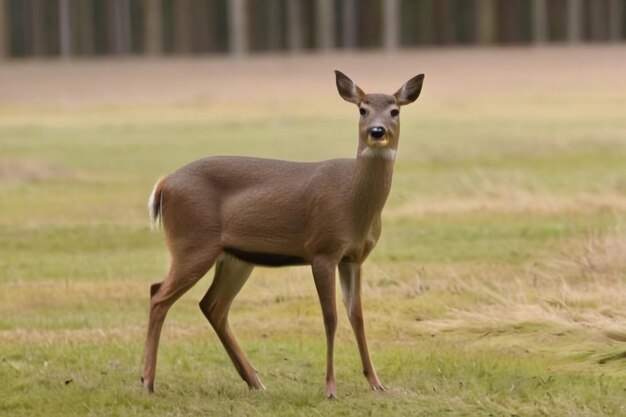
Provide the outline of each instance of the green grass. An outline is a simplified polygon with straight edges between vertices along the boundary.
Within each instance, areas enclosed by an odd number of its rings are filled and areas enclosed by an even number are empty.
[[[344,382],[344,395],[336,402],[325,401],[319,380],[323,378],[323,346],[318,339],[291,336],[287,339],[280,338],[248,349],[250,357],[268,365],[259,367],[259,373],[271,388],[266,392],[250,392],[242,385],[225,361],[221,347],[197,337],[183,342],[170,343],[161,358],[161,393],[153,397],[143,394],[136,382],[136,351],[141,349],[140,343],[83,343],[78,347],[38,347],[8,357],[10,378],[19,379],[3,409],[11,415],[16,409],[33,416],[49,410],[68,415],[141,415],[149,413],[174,415],[231,413],[235,415],[355,415],[363,411],[369,415],[425,415],[459,413],[480,415],[495,414],[553,414],[555,410],[567,414],[603,413],[618,415],[622,413],[624,388],[611,377],[586,373],[554,370],[548,360],[528,361],[529,354],[522,355],[518,352],[494,354],[477,353],[460,343],[454,346],[436,339],[420,340],[415,347],[388,347],[375,357],[379,367],[386,370],[389,389],[384,395],[371,395],[360,382],[354,350],[341,346],[337,355],[337,374]]]
[[[343,106],[324,110],[304,102],[270,111],[236,110],[238,103],[201,103],[198,107],[168,104],[74,108],[0,108],[0,415],[305,415],[626,415],[625,309],[626,279],[626,119],[617,117],[626,105],[625,95],[545,92],[538,97],[512,91],[504,98],[466,97],[403,110],[402,139],[392,193],[384,214],[382,239],[365,268],[364,304],[371,352],[387,393],[371,393],[361,375],[356,345],[345,316],[341,315],[337,344],[338,401],[323,399],[324,348],[322,319],[308,268],[257,269],[233,306],[231,323],[268,392],[248,392],[197,305],[211,281],[206,277],[173,307],[164,327],[154,396],[143,393],[139,381],[150,283],[159,281],[167,269],[167,252],[161,236],[148,231],[145,204],[155,179],[200,156],[235,153],[306,161],[354,155],[355,114]]]

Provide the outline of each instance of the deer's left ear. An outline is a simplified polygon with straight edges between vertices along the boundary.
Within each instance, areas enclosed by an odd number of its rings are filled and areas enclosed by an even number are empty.
[[[397,101],[400,106],[412,103],[419,97],[421,91],[424,78],[424,74],[420,74],[407,81],[394,95]]]

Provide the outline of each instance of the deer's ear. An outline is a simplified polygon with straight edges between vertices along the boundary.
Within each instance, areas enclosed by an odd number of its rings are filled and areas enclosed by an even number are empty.
[[[412,103],[419,97],[421,91],[424,78],[424,74],[420,74],[407,81],[394,95],[397,101],[400,106]]]
[[[359,105],[364,98],[365,94],[353,81],[340,71],[335,70],[336,78],[336,83],[338,91],[341,97],[345,100],[352,103]]]

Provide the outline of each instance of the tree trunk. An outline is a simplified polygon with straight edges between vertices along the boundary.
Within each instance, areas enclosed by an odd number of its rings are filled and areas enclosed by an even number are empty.
[[[80,48],[80,52],[86,54],[91,55],[95,52],[94,29],[94,17],[93,0],[81,0],[77,2],[78,28],[79,35],[78,40],[78,48]]]
[[[370,48],[374,47],[377,48],[382,46],[383,34],[382,30],[383,22],[380,16],[383,15],[382,5],[379,0],[362,0],[358,3],[359,5],[357,20],[357,32],[358,36],[357,43],[358,47]]]
[[[315,32],[316,36],[316,46],[321,50],[331,50],[335,45],[335,13],[333,0],[317,0],[317,7],[316,14],[317,16]]]
[[[498,3],[497,12],[499,27],[499,41],[505,43],[516,43],[521,40],[520,27],[519,23],[520,15],[520,10],[518,0],[509,0],[507,1],[502,1]]]
[[[357,11],[356,0],[343,0],[342,17],[342,26],[343,30],[342,37],[342,44],[343,48],[354,49],[357,45]]]
[[[0,0],[0,60],[2,60],[9,57],[9,45],[8,43],[10,31],[10,21],[8,18],[7,8],[8,4],[8,0]]]
[[[281,22],[281,0],[269,0],[267,5],[268,9],[266,14],[267,18],[267,46],[270,51],[277,51],[282,49],[282,36],[283,34]]]
[[[219,15],[218,0],[208,0],[207,14],[205,23],[203,24],[207,26],[208,35],[207,42],[207,51],[216,52],[220,50],[220,43],[219,27],[220,19]]]
[[[118,7],[117,0],[107,0],[104,4],[106,8],[106,21],[105,25],[106,29],[106,54],[115,54],[119,53],[119,34],[117,25],[118,23],[118,19],[117,15],[118,11]]]
[[[190,23],[193,28],[193,32],[191,38],[192,48],[194,52],[200,52],[204,53],[215,49],[214,34],[215,26],[213,22],[214,12],[214,5],[212,1],[208,0],[193,0],[193,1],[190,19]]]
[[[244,56],[248,51],[249,47],[247,25],[248,25],[247,6],[247,0],[229,0],[228,5],[229,35],[229,49],[231,53],[236,56]]]
[[[108,34],[109,52],[116,54],[127,54],[130,50],[130,7],[129,0],[107,0],[108,10]]]
[[[33,45],[32,46],[33,54],[37,56],[46,55],[46,37],[44,21],[45,12],[44,7],[44,0],[32,0],[31,17],[32,25],[33,29],[32,40]]]
[[[477,22],[476,26],[477,32],[476,38],[479,43],[488,44],[494,43],[496,40],[496,0],[478,0],[476,14]]]
[[[546,42],[548,37],[547,34],[547,7],[546,0],[532,0],[531,6],[532,8],[531,14],[532,24],[532,41],[537,44],[542,44]]]
[[[401,11],[400,16],[400,45],[416,45],[418,42],[418,29],[420,25],[419,20],[419,5],[417,2],[413,1],[402,0],[400,7]]]
[[[150,55],[160,55],[162,52],[162,7],[161,0],[143,0],[145,14],[144,47],[145,52]]]
[[[442,44],[449,44],[455,42],[454,23],[454,19],[451,0],[439,0],[435,2],[436,42]]]
[[[435,0],[423,0],[418,3],[417,39],[419,44],[431,44],[435,43],[436,39],[434,18],[435,14]]]
[[[386,0],[384,3],[384,23],[383,21],[384,45],[385,49],[390,50],[394,50],[398,48],[400,43],[400,32],[401,28],[400,15],[400,0]]]
[[[612,42],[618,42],[622,40],[623,36],[623,32],[624,6],[622,0],[609,0],[609,8],[608,12],[609,24],[609,40]]]
[[[608,39],[608,22],[609,18],[605,12],[607,12],[608,6],[605,0],[595,0],[588,3],[589,17],[591,37],[589,38],[593,41],[603,41]]]
[[[456,40],[458,43],[471,44],[476,42],[476,30],[475,26],[476,22],[475,16],[476,8],[476,0],[457,0],[455,4],[455,16],[456,36]]]
[[[118,21],[117,25],[119,33],[119,44],[118,51],[122,54],[129,54],[131,50],[132,40],[131,36],[132,36],[130,12],[130,0],[118,0],[117,3],[118,10],[117,17]]]
[[[289,0],[286,2],[287,14],[287,40],[288,46],[291,51],[297,51],[302,49],[303,45],[302,20],[302,7],[301,0]]]
[[[567,4],[567,36],[568,42],[572,43],[576,43],[582,41],[582,0],[570,0]]]
[[[69,0],[59,0],[58,4],[59,26],[59,35],[60,55],[63,57],[67,57],[71,56],[73,52],[72,43],[72,38],[71,34],[72,32]]]
[[[172,3],[173,7],[173,16],[174,20],[173,31],[174,49],[175,53],[186,54],[192,52],[193,46],[193,23],[191,17],[191,15],[194,11],[190,0],[177,0]]]

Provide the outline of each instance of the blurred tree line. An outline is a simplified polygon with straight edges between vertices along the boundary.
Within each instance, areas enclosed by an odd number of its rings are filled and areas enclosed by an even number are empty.
[[[238,55],[256,51],[272,51],[343,48],[383,48],[390,49],[418,45],[479,44],[514,44],[556,42],[621,41],[625,38],[626,0],[0,0],[0,57],[97,55],[230,53]]]

